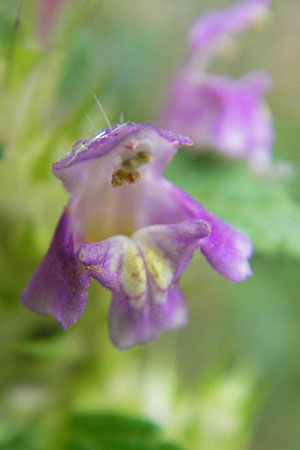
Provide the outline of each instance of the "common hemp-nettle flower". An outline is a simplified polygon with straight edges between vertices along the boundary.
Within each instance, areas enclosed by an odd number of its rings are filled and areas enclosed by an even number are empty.
[[[193,137],[197,149],[205,149],[209,148],[237,159],[247,160],[252,168],[258,172],[266,172],[270,169],[272,157],[272,147],[274,135],[271,116],[264,99],[272,84],[271,76],[267,72],[261,71],[254,71],[249,73],[241,79],[237,79],[217,74],[209,73],[206,68],[214,55],[230,47],[232,37],[262,20],[268,12],[268,7],[271,0],[246,0],[222,10],[216,10],[197,20],[190,30],[188,38],[190,50],[189,57],[170,86],[166,105],[160,123],[169,129],[187,134]]]
[[[186,324],[188,315],[184,298],[178,287],[178,282],[194,251],[199,248],[213,268],[234,282],[242,281],[252,273],[248,261],[252,251],[252,243],[247,237],[208,211],[200,204],[177,186],[162,177],[162,173],[180,145],[192,145],[191,140],[184,136],[148,125],[133,123],[125,123],[106,130],[89,139],[77,142],[70,153],[53,165],[53,173],[59,178],[70,195],[70,199],[61,216],[48,251],[36,270],[21,297],[22,304],[38,314],[53,315],[66,329],[81,317],[87,301],[90,277],[94,278],[103,286],[112,291],[112,300],[109,313],[110,338],[118,348],[124,349],[157,338],[165,329],[175,329]]]

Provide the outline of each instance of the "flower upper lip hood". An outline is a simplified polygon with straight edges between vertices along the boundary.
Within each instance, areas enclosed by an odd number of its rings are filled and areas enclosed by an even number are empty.
[[[148,125],[133,123],[125,123],[106,130],[89,139],[77,142],[70,153],[53,165],[53,173],[61,179],[71,198],[60,219],[48,251],[21,296],[23,305],[40,314],[53,315],[66,328],[80,318],[86,305],[90,277],[94,278],[113,293],[109,315],[110,337],[118,348],[125,348],[157,338],[164,330],[178,328],[186,323],[188,316],[184,299],[177,284],[195,249],[199,248],[215,269],[233,281],[239,281],[252,274],[248,261],[252,251],[252,244],[248,238],[212,214],[178,187],[162,177],[162,172],[180,145],[191,145],[191,140],[184,136]]]
[[[197,148],[212,148],[217,151],[235,158],[247,160],[252,168],[258,172],[268,171],[271,165],[272,147],[274,133],[271,118],[264,100],[264,95],[271,89],[272,81],[270,75],[263,71],[255,71],[238,80],[220,75],[207,73],[206,69],[211,59],[222,47],[224,43],[234,35],[248,28],[256,23],[268,12],[269,0],[247,0],[222,10],[217,10],[198,19],[189,32],[190,55],[170,86],[165,109],[160,122],[165,127],[191,135]]]
[[[69,171],[72,166],[98,158],[102,158],[114,151],[121,142],[132,135],[138,140],[147,139],[147,134],[152,132],[157,135],[157,139],[162,138],[161,142],[165,141],[170,144],[174,144],[168,147],[168,151],[159,153],[155,155],[155,160],[151,166],[152,169],[163,170],[175,153],[179,145],[193,145],[192,138],[165,130],[159,129],[150,125],[143,125],[132,122],[128,123],[118,124],[111,129],[107,129],[101,132],[89,139],[79,141],[74,144],[71,152],[58,162],[54,163],[52,169],[54,174],[64,182]]]

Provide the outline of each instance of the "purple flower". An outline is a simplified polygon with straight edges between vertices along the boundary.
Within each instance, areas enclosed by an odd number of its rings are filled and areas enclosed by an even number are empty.
[[[57,18],[64,5],[64,0],[38,0],[37,7],[37,19],[38,35],[40,40],[43,45],[47,44]]]
[[[273,129],[270,115],[264,102],[264,96],[270,88],[272,83],[270,76],[264,72],[254,72],[239,80],[223,76],[206,73],[206,67],[211,57],[223,44],[224,40],[254,24],[265,15],[270,0],[247,0],[222,11],[216,11],[205,16],[195,23],[189,34],[189,40],[191,51],[191,55],[188,61],[171,85],[165,111],[161,123],[166,127],[175,131],[191,135],[199,148],[213,147],[215,150],[236,158],[248,160],[251,166],[258,171],[263,171],[269,167],[271,159],[271,151],[273,139]]]
[[[66,329],[81,317],[86,303],[90,276],[113,293],[109,316],[111,340],[119,348],[125,348],[157,338],[165,329],[174,329],[185,325],[188,315],[184,299],[177,284],[195,249],[199,248],[213,267],[232,281],[241,281],[252,273],[248,261],[252,251],[252,244],[248,238],[212,214],[182,190],[162,177],[162,172],[180,145],[191,145],[191,140],[183,136],[147,125],[127,123],[106,130],[87,140],[80,141],[73,146],[71,153],[53,165],[53,172],[61,180],[70,194],[70,200],[59,221],[50,247],[21,296],[21,304],[40,314],[53,315]]]

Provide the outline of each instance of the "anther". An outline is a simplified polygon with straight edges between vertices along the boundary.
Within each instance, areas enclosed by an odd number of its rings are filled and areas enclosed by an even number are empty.
[[[123,187],[124,185],[137,183],[140,179],[140,173],[137,171],[133,170],[129,171],[124,169],[117,169],[119,170],[114,170],[112,174],[111,183],[113,187]]]
[[[138,160],[136,158],[132,157],[127,159],[122,162],[122,168],[130,170],[135,169],[140,166],[140,164]]]
[[[147,163],[151,161],[151,153],[147,151],[142,150],[138,152],[137,155],[138,158],[144,162],[142,163]]]

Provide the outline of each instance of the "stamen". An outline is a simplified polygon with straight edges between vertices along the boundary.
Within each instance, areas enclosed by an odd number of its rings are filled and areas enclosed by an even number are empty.
[[[111,183],[113,187],[123,187],[124,185],[131,184],[136,184],[140,179],[140,174],[138,171],[134,170],[129,171],[124,169],[119,169],[118,171],[114,170],[112,174]]]
[[[122,166],[124,169],[131,170],[138,168],[140,165],[139,161],[134,157],[128,159],[123,161]]]
[[[147,163],[151,162],[152,158],[152,153],[144,150],[142,150],[138,152],[133,156],[130,156],[130,157],[123,160],[122,164],[122,168],[126,170],[132,170],[137,168]]]
[[[112,175],[111,179],[111,183],[113,187],[122,187],[129,184],[133,184],[137,183],[140,179],[141,175],[137,169],[147,163],[152,162],[152,153],[148,144],[142,141],[136,140],[131,140],[123,143],[122,147],[127,150],[122,154],[122,160],[120,164],[119,169],[114,169]]]
[[[147,163],[151,161],[151,152],[145,151],[140,151],[137,153],[137,157],[141,160],[144,162],[142,163]]]

